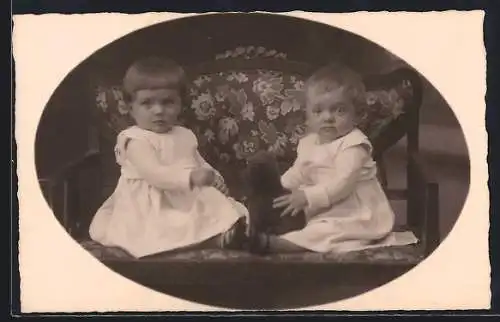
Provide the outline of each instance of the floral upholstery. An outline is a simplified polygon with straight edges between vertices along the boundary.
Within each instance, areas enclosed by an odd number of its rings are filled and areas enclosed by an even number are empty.
[[[295,157],[295,149],[299,139],[305,132],[303,105],[301,97],[305,76],[286,71],[259,69],[253,70],[233,68],[234,69],[200,75],[193,79],[189,93],[189,105],[185,107],[180,118],[181,123],[185,124],[194,131],[199,141],[201,154],[215,167],[220,170],[228,182],[231,192],[238,186],[239,175],[245,164],[245,159],[261,148],[274,152],[285,169]],[[392,121],[404,113],[405,101],[411,97],[412,91],[410,84],[402,81],[400,85],[390,89],[367,92],[365,106],[359,108],[359,126],[370,138],[374,138]],[[96,106],[106,121],[105,123],[115,134],[132,124],[125,107],[118,79],[116,84],[98,86],[96,90]],[[285,60],[287,55],[274,51],[250,47],[251,50],[240,48],[217,55],[216,60],[238,57],[252,59],[261,56]]]
[[[254,71],[231,71],[208,75],[203,75],[194,80],[194,85],[190,93],[192,103],[191,108],[186,110],[182,120],[191,127],[199,139],[201,152],[214,166],[226,172],[226,177],[233,177],[240,172],[247,158],[260,149],[264,149],[274,152],[279,159],[287,163],[293,160],[296,144],[305,131],[304,120],[304,114],[301,110],[301,104],[298,98],[303,85],[303,80],[300,76],[265,70]]]

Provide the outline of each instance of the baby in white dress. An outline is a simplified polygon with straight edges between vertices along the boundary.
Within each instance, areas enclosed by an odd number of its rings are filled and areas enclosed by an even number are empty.
[[[244,242],[246,209],[243,205],[227,196],[227,189],[220,174],[205,161],[199,153],[197,140],[192,131],[184,127],[176,125],[178,116],[182,108],[186,84],[184,72],[182,68],[172,61],[152,57],[137,61],[128,70],[124,79],[125,96],[129,106],[129,112],[136,124],[118,134],[115,150],[117,163],[121,166],[121,175],[113,193],[104,203],[96,213],[90,226],[90,237],[103,245],[119,247],[127,251],[134,257],[142,257],[176,249],[182,249],[200,245],[210,247],[239,248],[238,242]]]
[[[310,77],[305,85],[306,110],[309,133],[299,141],[297,152],[297,157],[294,163],[281,177],[281,185],[291,193],[275,198],[272,206],[283,209],[282,216],[293,216],[303,212],[307,222],[303,229],[292,231],[279,236],[260,235],[259,242],[262,247],[271,252],[295,251],[340,252],[392,245],[403,245],[417,242],[416,237],[411,232],[397,233],[392,232],[395,221],[395,215],[376,176],[376,164],[372,158],[372,145],[366,136],[355,126],[356,108],[364,96],[364,86],[359,76],[348,68],[339,64],[331,64],[319,70]]]

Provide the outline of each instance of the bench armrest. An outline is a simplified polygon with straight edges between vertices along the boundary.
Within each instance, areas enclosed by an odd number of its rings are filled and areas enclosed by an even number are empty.
[[[79,194],[79,178],[82,172],[87,169],[97,168],[96,164],[99,160],[100,154],[98,150],[89,150],[86,154],[61,168],[60,170],[48,176],[39,178],[39,184],[43,194],[49,206],[66,230],[71,234],[73,229],[70,219],[70,214],[78,212],[79,202],[78,198]]]
[[[70,177],[76,171],[87,165],[95,160],[101,153],[97,150],[91,150],[86,152],[83,156],[69,163],[54,173],[43,177],[39,178],[39,183],[46,185],[53,185],[58,184]]]
[[[428,256],[439,245],[440,239],[439,214],[439,185],[437,181],[430,171],[428,166],[420,154],[416,152],[409,154],[408,167],[408,223],[414,228],[418,234],[425,252]]]

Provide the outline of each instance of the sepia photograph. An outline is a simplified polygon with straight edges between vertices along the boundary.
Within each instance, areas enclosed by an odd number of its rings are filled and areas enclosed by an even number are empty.
[[[211,13],[179,18],[138,29],[98,49],[67,74],[47,102],[37,128],[34,149],[36,173],[41,193],[66,235],[110,270],[153,291],[200,304],[239,310],[271,310],[294,309],[349,299],[381,287],[413,270],[435,252],[454,228],[469,193],[471,164],[465,134],[454,112],[439,90],[417,69],[379,44],[349,31],[312,20],[272,13]]]

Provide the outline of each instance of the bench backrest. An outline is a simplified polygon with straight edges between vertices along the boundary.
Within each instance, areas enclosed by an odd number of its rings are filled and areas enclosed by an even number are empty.
[[[218,55],[210,62],[185,67],[192,81],[189,93],[190,105],[185,107],[179,121],[194,131],[199,141],[201,154],[226,177],[230,188],[237,196],[240,177],[246,158],[262,148],[275,153],[284,170],[293,161],[297,142],[305,130],[303,104],[300,97],[304,81],[313,71],[310,64],[286,60],[286,54],[257,47],[240,47]],[[407,134],[410,149],[418,149],[418,110],[421,99],[421,86],[418,74],[411,69],[401,68],[384,75],[365,75],[365,83],[368,91],[365,105],[362,109],[359,127],[374,142],[375,158],[379,158],[385,150]],[[112,148],[117,133],[133,123],[125,111],[120,79],[103,81],[95,80],[95,108],[103,142],[101,146],[104,158],[103,176],[108,178],[108,192],[116,182],[118,174]]]

